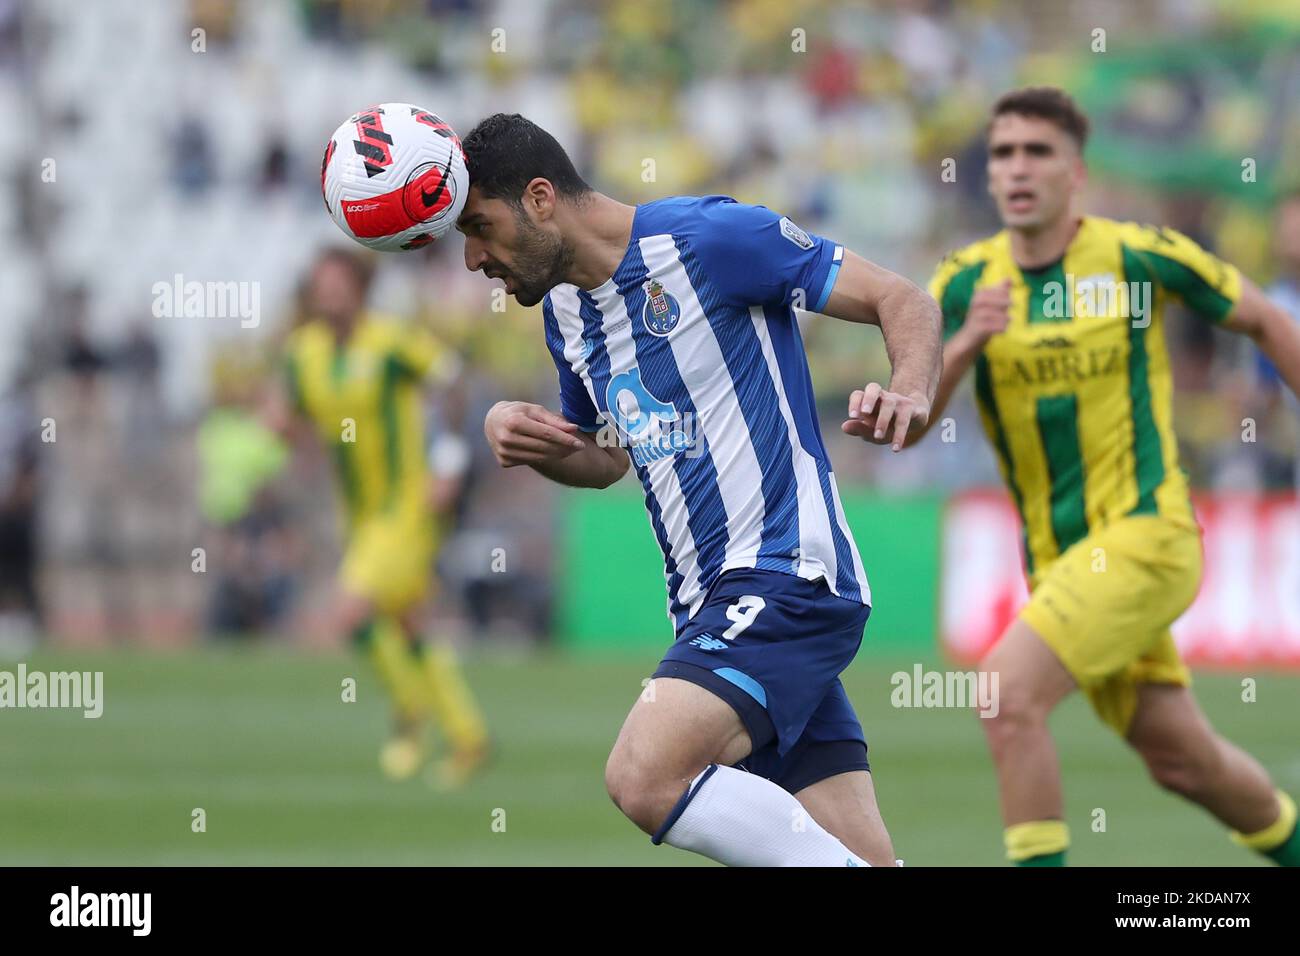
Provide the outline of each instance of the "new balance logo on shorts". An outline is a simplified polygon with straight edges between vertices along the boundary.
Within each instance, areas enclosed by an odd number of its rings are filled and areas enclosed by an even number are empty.
[[[707,634],[694,637],[689,643],[703,650],[710,651],[720,650],[725,648],[729,645],[724,641]]]

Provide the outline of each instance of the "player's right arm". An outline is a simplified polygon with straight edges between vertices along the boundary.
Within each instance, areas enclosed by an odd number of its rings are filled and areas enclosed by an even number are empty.
[[[496,458],[504,468],[527,465],[548,479],[573,487],[605,488],[619,480],[627,471],[630,461],[624,448],[599,444],[594,436],[601,425],[601,418],[583,381],[570,365],[565,355],[565,343],[548,296],[543,303],[543,321],[548,349],[558,374],[560,412],[554,412],[540,405],[516,401],[498,402],[485,418],[485,435]]]
[[[499,463],[506,468],[526,465],[553,481],[573,487],[604,488],[619,480],[628,469],[629,459],[625,451],[617,446],[604,447],[598,444],[593,434],[585,432],[562,416],[539,405],[517,401],[500,401],[490,409],[485,420],[485,436]]]
[[[924,427],[909,432],[905,445],[910,446],[918,442],[941,417],[958,386],[991,337],[1005,330],[1009,321],[1011,283],[1007,280],[997,285],[983,287],[966,296],[952,286],[955,267],[945,262],[930,283],[929,292],[940,304],[943,315],[945,342],[943,353],[943,368],[930,416]]]

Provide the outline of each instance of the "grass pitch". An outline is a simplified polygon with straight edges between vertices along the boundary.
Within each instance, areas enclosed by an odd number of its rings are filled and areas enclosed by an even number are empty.
[[[658,848],[620,816],[603,791],[603,762],[619,726],[657,660],[575,659],[556,654],[527,657],[478,656],[467,665],[501,748],[488,772],[455,794],[436,794],[419,780],[394,785],[380,777],[375,756],[387,730],[387,711],[379,687],[361,657],[258,645],[173,652],[42,652],[27,662],[29,670],[103,670],[105,711],[98,720],[68,710],[0,710],[0,863],[68,865],[401,865],[696,865],[709,861],[665,847]],[[898,852],[910,866],[1002,864],[1001,835],[994,780],[976,718],[969,711],[898,709],[890,705],[890,674],[915,662],[861,657],[844,678],[866,730],[878,796]],[[1082,700],[1075,698],[1053,719],[1065,773],[1072,865],[1248,865],[1257,861],[1202,812],[1154,788],[1134,755],[1095,720]],[[1242,702],[1242,675],[1199,674],[1195,688],[1216,728],[1259,757],[1285,789],[1300,792],[1300,675],[1257,673],[1257,702]],[[342,702],[342,681],[357,678],[358,701]],[[192,832],[194,809],[206,813],[206,832]],[[1105,832],[1092,830],[1096,809],[1105,812]]]

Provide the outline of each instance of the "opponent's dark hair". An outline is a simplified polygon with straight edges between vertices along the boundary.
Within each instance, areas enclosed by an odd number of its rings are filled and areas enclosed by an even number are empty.
[[[501,199],[521,208],[524,189],[530,181],[540,177],[550,181],[559,195],[569,199],[580,198],[592,192],[592,188],[581,178],[566,152],[552,135],[520,114],[496,113],[482,120],[464,139],[463,146],[466,155],[471,187],[477,187],[485,197]]]
[[[992,109],[990,122],[1007,113],[1044,119],[1053,123],[1073,138],[1081,152],[1084,148],[1089,134],[1089,120],[1070,95],[1060,88],[1044,86],[1022,88],[1006,93],[997,100]]]

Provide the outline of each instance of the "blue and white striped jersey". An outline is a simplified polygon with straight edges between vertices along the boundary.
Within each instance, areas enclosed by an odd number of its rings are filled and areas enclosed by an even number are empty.
[[[862,562],[846,520],[818,423],[811,381],[794,307],[820,310],[828,299],[843,256],[843,248],[809,233],[768,209],[712,196],[668,198],[637,207],[628,248],[614,276],[590,292],[565,283],[552,289],[543,303],[547,343],[559,372],[562,414],[580,427],[625,446],[642,483],[651,524],[664,555],[670,617],[679,629],[698,610],[719,574],[734,568],[754,568],[825,580],[837,596],[869,605],[870,594]]]

